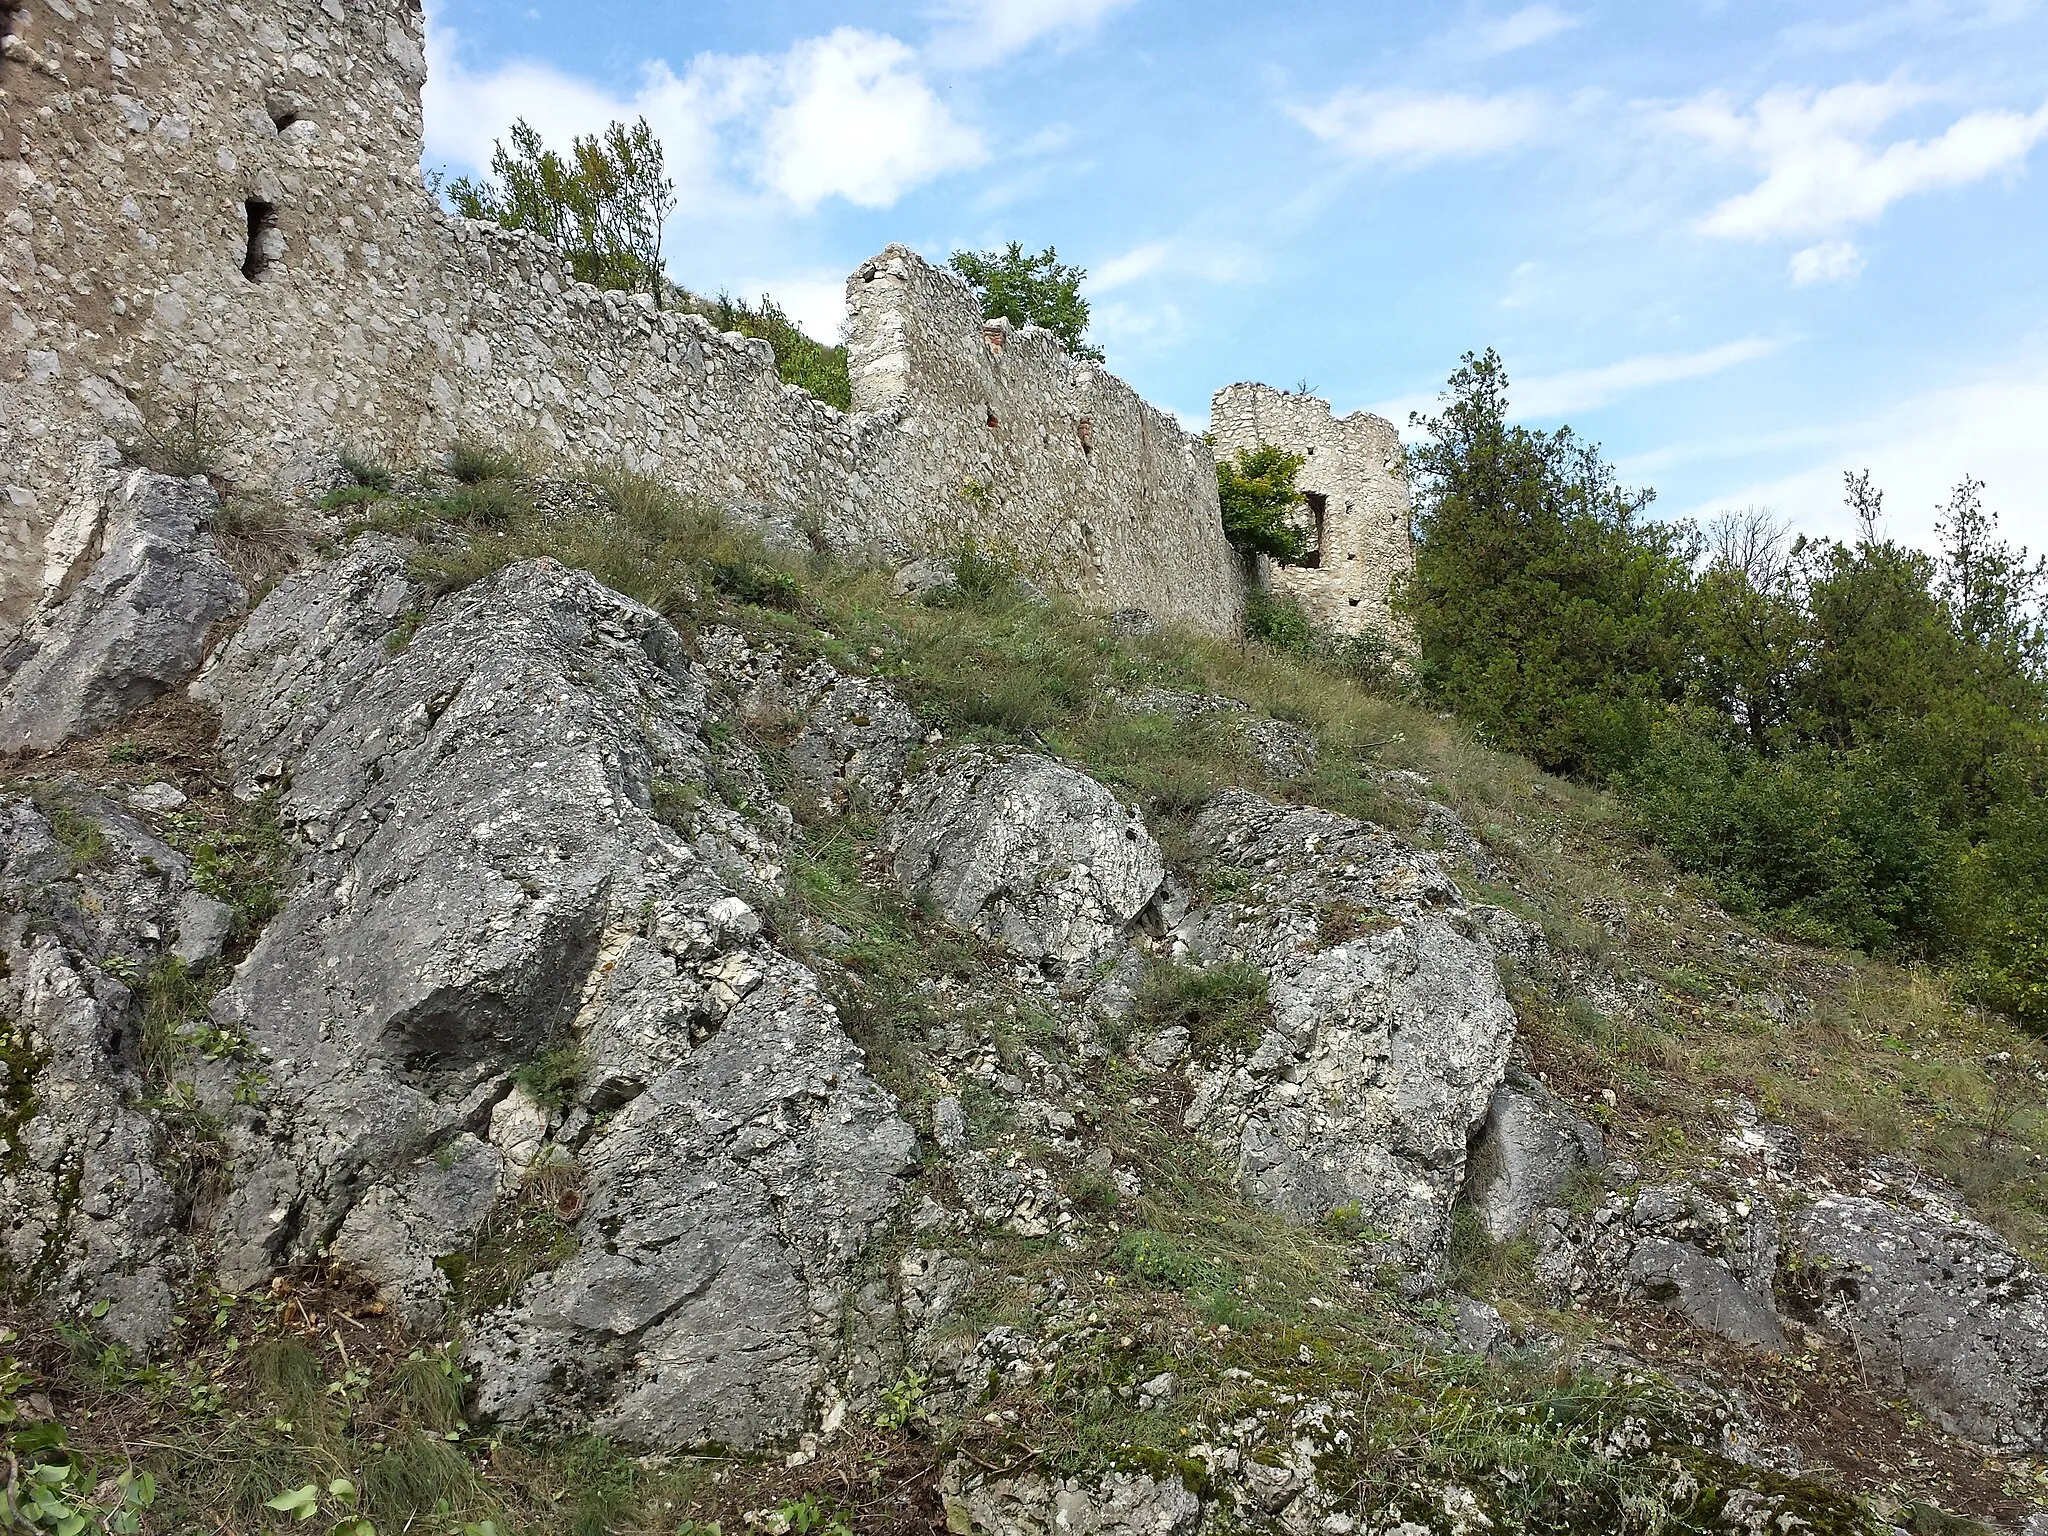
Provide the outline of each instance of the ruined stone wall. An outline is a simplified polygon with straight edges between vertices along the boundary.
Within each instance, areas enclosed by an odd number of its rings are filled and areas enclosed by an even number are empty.
[[[1309,395],[1285,393],[1257,383],[1238,383],[1217,392],[1212,401],[1211,435],[1219,459],[1268,443],[1306,457],[1296,485],[1307,496],[1321,499],[1320,520],[1312,507],[1301,520],[1311,535],[1313,565],[1285,566],[1261,561],[1263,579],[1272,590],[1294,598],[1319,624],[1343,634],[1376,630],[1400,640],[1407,628],[1389,608],[1392,582],[1412,569],[1414,560],[1405,459],[1396,428],[1385,419],[1362,412],[1335,418],[1328,402]]]
[[[892,246],[848,280],[850,367],[856,408],[894,414],[900,426],[877,451],[907,495],[899,504],[870,504],[865,533],[899,538],[916,548],[952,548],[972,537],[980,546],[1014,552],[1036,578],[1076,591],[1098,607],[1140,606],[1158,617],[1213,631],[1232,631],[1241,623],[1240,564],[1221,533],[1213,457],[1204,443],[1099,365],[1072,358],[1045,329],[983,322],[977,300],[954,273],[930,266],[904,247]]]
[[[0,305],[0,621],[14,620],[64,583],[92,543],[101,475],[96,444],[197,404],[223,473],[249,484],[289,482],[317,451],[347,445],[400,463],[420,461],[463,431],[576,460],[623,460],[680,488],[895,556],[949,547],[970,533],[1097,607],[1144,606],[1162,619],[1227,632],[1241,613],[1239,578],[1216,527],[1213,482],[1203,447],[1114,378],[1067,358],[1040,332],[995,350],[964,287],[896,246],[850,281],[862,414],[846,417],[777,379],[769,348],[635,298],[572,283],[555,252],[528,237],[447,217],[419,181],[424,20],[413,0],[0,0]]]

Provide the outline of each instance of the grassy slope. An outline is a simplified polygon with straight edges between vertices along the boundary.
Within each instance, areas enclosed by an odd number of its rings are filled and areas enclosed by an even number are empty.
[[[541,491],[553,514],[534,515],[526,489],[372,501],[366,518],[418,530],[452,514],[474,535],[429,559],[451,585],[524,554],[552,553],[659,607],[683,628],[724,621],[892,682],[950,737],[1023,742],[1073,759],[1141,800],[1168,853],[1199,879],[1180,828],[1213,787],[1231,781],[1401,826],[1417,817],[1410,800],[1385,793],[1379,769],[1417,771],[1486,843],[1496,870],[1477,890],[1541,923],[1554,949],[1610,1008],[1527,985],[1515,997],[1531,1064],[1606,1122],[1618,1148],[1655,1177],[1709,1157],[1710,1100],[1739,1092],[1802,1129],[1821,1167],[1897,1150],[1961,1183],[1989,1219],[2038,1259],[2048,1232],[2047,1138],[2033,1041],[1951,1002],[1939,979],[1847,954],[1783,946],[1743,929],[1644,846],[1613,801],[1486,748],[1453,721],[1257,649],[1163,633],[1129,638],[1068,609],[1019,601],[993,578],[975,601],[938,609],[894,599],[885,574],[765,553],[750,539],[638,482],[611,478],[604,493]],[[463,1423],[441,1350],[404,1341],[345,1277],[292,1276],[267,1298],[193,1297],[176,1348],[147,1367],[20,1314],[18,1345],[80,1444],[109,1468],[129,1456],[157,1471],[163,1529],[261,1530],[265,1496],[342,1474],[360,1482],[379,1528],[675,1532],[686,1508],[706,1518],[804,1500],[848,1511],[860,1531],[930,1529],[937,1444],[995,1466],[1020,1458],[1073,1469],[1149,1455],[1169,1461],[1218,1414],[1258,1411],[1279,1384],[1360,1394],[1373,1435],[1325,1478],[1369,1491],[1520,1465],[1554,1488],[1584,1488],[1583,1521],[1633,1492],[1587,1446],[1616,1415],[1665,1411],[1632,1388],[1549,1371],[1479,1374],[1419,1363],[1405,1342],[1413,1311],[1372,1286],[1343,1230],[1302,1232],[1248,1207],[1145,1084],[1112,1069],[1085,1106],[1146,1192],[1124,1201],[1076,1168],[1060,1176],[1086,1220],[1075,1248],[997,1234],[970,1246],[984,1272],[963,1327],[1008,1319],[1067,1340],[1058,1366],[961,1416],[918,1381],[897,1382],[896,1405],[804,1468],[691,1458],[650,1466],[586,1438],[540,1443]],[[868,865],[873,823],[854,816],[809,828],[787,920],[808,910],[846,933],[818,955],[883,1078],[912,1101],[939,1091],[919,1050],[926,1031],[969,1010],[1009,1061],[1062,1049],[1058,1029],[1022,997],[1004,998],[1003,966],[890,899]],[[1726,1369],[1797,1421],[1808,1451],[1843,1484],[1992,1512],[2039,1483],[2025,1464],[1984,1464],[1860,1385],[1852,1362],[1824,1350],[1769,1364],[1729,1355],[1657,1317],[1576,1318],[1547,1313],[1527,1288],[1524,1256],[1463,1244],[1460,1277],[1524,1318],[1568,1337],[1621,1337],[1643,1352]],[[1272,782],[1231,731],[1127,711],[1115,694],[1154,684],[1219,693],[1313,730],[1324,750],[1298,782]],[[165,763],[146,729],[74,754],[73,768],[110,782],[205,776],[190,761]],[[1184,1377],[1174,1404],[1141,1409],[1129,1391],[1165,1362]],[[994,1108],[974,1129],[991,1148],[1041,1156]]]

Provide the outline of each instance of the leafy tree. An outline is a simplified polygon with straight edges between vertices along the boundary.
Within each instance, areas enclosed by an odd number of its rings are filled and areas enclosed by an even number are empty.
[[[1222,523],[1229,542],[1241,551],[1265,555],[1283,564],[1299,562],[1307,551],[1307,535],[1293,518],[1305,502],[1295,483],[1306,457],[1264,443],[1216,464]]]
[[[459,178],[445,185],[445,196],[460,215],[530,231],[552,242],[563,252],[576,279],[601,287],[652,293],[658,305],[665,302],[667,286],[663,270],[664,224],[676,205],[673,181],[665,175],[663,147],[643,117],[630,128],[615,121],[601,135],[575,136],[567,159],[545,146],[536,131],[522,117],[510,130],[511,148],[495,142],[491,182]]]
[[[1657,710],[1680,699],[1692,656],[1690,565],[1698,546],[1691,528],[1652,523],[1640,517],[1654,493],[1623,489],[1596,450],[1565,429],[1546,433],[1508,424],[1507,372],[1492,350],[1465,356],[1434,419],[1413,418],[1431,434],[1411,457],[1418,497],[1416,569],[1402,600],[1416,630],[1419,675],[1431,692],[1507,746],[1554,770],[1605,775],[1641,753]]]
[[[1054,246],[1027,256],[1019,242],[1012,241],[1003,249],[978,252],[955,250],[949,263],[978,296],[985,318],[1006,318],[1017,325],[1037,325],[1053,333],[1073,357],[1102,362],[1104,353],[1084,338],[1091,309],[1079,291],[1086,269],[1059,263]]]

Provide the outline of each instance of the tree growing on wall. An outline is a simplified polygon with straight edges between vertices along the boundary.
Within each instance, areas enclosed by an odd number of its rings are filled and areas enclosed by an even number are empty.
[[[1297,562],[1307,553],[1307,535],[1294,518],[1305,502],[1295,483],[1306,457],[1266,443],[1256,448],[1243,450],[1217,465],[1219,499],[1226,538],[1238,550],[1264,555],[1286,565]]]
[[[663,147],[643,117],[630,127],[615,121],[600,135],[576,136],[566,158],[544,145],[535,129],[522,118],[510,128],[510,149],[502,141],[494,143],[491,181],[457,178],[443,189],[449,203],[463,216],[530,231],[552,242],[563,252],[576,279],[600,287],[652,293],[658,305],[665,302],[667,285],[663,269],[663,225],[676,206],[673,180],[665,175]]]
[[[1059,263],[1055,248],[1050,246],[1035,255],[1026,255],[1020,242],[1012,241],[1003,249],[978,252],[955,250],[950,260],[951,268],[966,280],[980,301],[985,319],[1005,318],[1018,325],[1037,325],[1053,333],[1073,357],[1102,362],[1103,350],[1084,339],[1091,308],[1080,292],[1086,269]]]

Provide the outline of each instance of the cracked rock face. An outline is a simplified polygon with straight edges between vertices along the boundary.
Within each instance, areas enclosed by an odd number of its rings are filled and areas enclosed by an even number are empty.
[[[756,1444],[800,1427],[833,1355],[852,1261],[897,1203],[914,1140],[805,968],[768,944],[748,898],[779,887],[786,817],[750,822],[716,798],[705,688],[665,620],[552,561],[526,561],[438,602],[408,638],[395,621],[425,605],[405,576],[406,545],[366,537],[332,566],[281,586],[213,662],[199,690],[222,708],[222,743],[245,793],[283,775],[279,814],[306,847],[290,897],[214,1007],[269,1058],[263,1103],[233,1110],[237,1184],[217,1225],[222,1279],[241,1287],[327,1248],[361,1268],[418,1324],[451,1300],[450,1268],[487,1269],[544,1177],[559,1215],[544,1265],[502,1299],[467,1302],[466,1341],[485,1410],[516,1420],[565,1412],[630,1441]],[[572,1053],[579,1067],[560,1104],[543,1105],[512,1089],[512,1074],[544,1053]],[[680,829],[655,814],[655,784],[684,786],[691,813]]]
[[[59,592],[0,653],[0,752],[44,751],[113,726],[199,669],[213,625],[242,613],[248,597],[205,529],[219,509],[218,499],[202,480],[182,481],[135,469],[113,481],[100,539],[104,550],[77,584]]]
[[[870,679],[843,674],[824,660],[787,672],[782,656],[752,646],[734,630],[717,626],[701,636],[705,667],[717,683],[734,695],[742,712],[751,718],[790,717],[801,722],[789,748],[789,768],[799,790],[821,809],[836,810],[857,802],[884,803],[893,796],[922,729],[914,714],[883,685]]]
[[[1191,1536],[1202,1524],[1202,1503],[1178,1477],[1156,1478],[1142,1471],[1112,1471],[1094,1479],[1049,1477],[1030,1473],[985,1478],[961,1461],[947,1469],[942,1492],[950,1528],[971,1529],[994,1536],[1040,1536],[1051,1531],[1073,1536]]]
[[[1600,1167],[1604,1159],[1604,1140],[1598,1128],[1574,1113],[1539,1081],[1513,1070],[1491,1099],[1483,1131],[1476,1145],[1465,1196],[1490,1237],[1497,1242],[1511,1240],[1527,1229],[1539,1212],[1556,1204],[1580,1173]]]
[[[1874,1383],[1905,1392],[1945,1429],[1991,1447],[2048,1450],[2048,1280],[1987,1227],[1935,1206],[1918,1212],[1871,1198],[1828,1195],[1794,1213],[1789,1226],[1789,1242],[1798,1254],[1797,1285],[1824,1322],[1850,1336],[1862,1366]]]
[[[1198,816],[1193,832],[1240,893],[1191,914],[1174,934],[1203,963],[1246,959],[1268,975],[1274,1025],[1251,1055],[1197,1073],[1197,1093],[1185,1120],[1235,1153],[1245,1190],[1264,1204],[1306,1222],[1350,1206],[1412,1266],[1434,1270],[1446,1252],[1450,1204],[1463,1182],[1468,1142],[1503,1078],[1516,1021],[1500,984],[1493,948],[1434,859],[1377,827],[1313,808],[1280,806],[1242,790],[1225,790]]]
[[[916,899],[930,902],[949,922],[992,938],[1012,953],[1059,976],[1081,973],[1121,945],[1128,928],[1159,891],[1165,875],[1161,852],[1139,816],[1088,775],[1035,754],[966,748],[944,755],[911,783],[886,831],[886,846],[897,882]]]
[[[1575,1217],[1560,1208],[1545,1212],[1538,1233],[1538,1273],[1560,1302],[1589,1295],[1612,1295],[1666,1307],[1706,1331],[1743,1345],[1776,1350],[1786,1343],[1772,1300],[1780,1246],[1778,1212],[1760,1188],[1739,1185],[1713,1192],[1692,1182],[1646,1186],[1630,1195],[1615,1196],[1588,1217]]]
[[[97,1301],[110,1303],[97,1326],[133,1350],[144,1351],[170,1327],[176,1282],[185,1272],[182,1199],[163,1174],[159,1128],[133,1105],[147,1093],[139,1068],[137,988],[175,925],[176,904],[189,876],[189,863],[126,813],[81,796],[72,813],[92,822],[104,843],[98,857],[78,866],[42,811],[25,798],[0,799],[0,1274],[22,1286],[53,1316],[74,1317]]]

